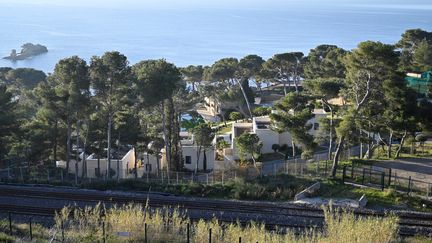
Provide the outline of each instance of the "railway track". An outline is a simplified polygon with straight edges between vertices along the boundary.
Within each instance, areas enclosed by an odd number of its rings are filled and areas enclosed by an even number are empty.
[[[53,200],[61,200],[73,202],[90,202],[95,203],[99,202],[107,204],[126,204],[130,203],[147,204],[150,208],[173,207],[177,207],[188,211],[195,210],[215,213],[209,219],[214,216],[224,222],[236,222],[236,220],[221,217],[217,212],[227,212],[250,215],[250,220],[243,220],[245,223],[251,220],[258,221],[251,215],[262,215],[268,218],[277,217],[287,218],[284,222],[273,223],[272,220],[260,220],[269,228],[297,228],[322,227],[324,222],[324,214],[322,208],[295,205],[289,204],[279,205],[268,203],[251,203],[235,201],[211,200],[195,200],[188,198],[150,194],[141,196],[129,195],[105,194],[101,192],[79,192],[75,190],[61,191],[44,190],[39,188],[0,186],[0,197],[6,197],[29,198]],[[400,218],[399,224],[400,228],[399,232],[401,235],[432,234],[432,214],[400,211],[391,212]],[[0,211],[7,212],[18,212],[36,214],[43,214],[50,216],[62,208],[22,206],[4,204],[0,204]],[[383,217],[387,213],[378,211],[353,209],[353,211],[356,215],[363,216]],[[188,215],[193,221],[195,219],[189,215]]]

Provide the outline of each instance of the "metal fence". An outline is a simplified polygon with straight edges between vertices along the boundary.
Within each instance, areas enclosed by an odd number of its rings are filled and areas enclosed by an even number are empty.
[[[250,180],[258,177],[273,176],[282,174],[300,177],[317,178],[325,178],[331,175],[332,161],[328,161],[328,157],[327,153],[323,152],[314,155],[312,159],[306,160],[299,158],[292,158],[288,160],[278,160],[260,164],[256,167],[239,167],[235,169],[214,171],[208,173],[180,172],[175,172],[159,171],[156,173],[146,173],[135,179],[144,183],[167,184],[178,184],[193,183],[208,184],[225,183],[230,180],[238,178],[242,178]],[[398,191],[404,192],[410,195],[419,195],[428,197],[432,197],[432,186],[430,182],[420,180],[416,178],[403,176],[396,170],[353,163],[337,170],[336,177],[344,181],[364,185],[380,188],[392,188]],[[0,181],[5,182],[32,183],[44,183],[57,184],[78,185],[82,183],[113,181],[120,182],[124,180],[116,177],[110,178],[103,177],[95,178],[84,178],[80,176],[70,175],[66,176],[63,169],[54,167],[46,168],[42,166],[22,166],[20,167],[13,167],[0,170]],[[358,155],[359,151],[359,147],[354,147],[349,150],[343,151],[342,158]]]
[[[260,176],[266,176],[268,175],[273,176],[279,174],[283,174],[299,176],[318,177],[326,177],[331,174],[332,162],[328,160],[328,153],[324,151],[324,152],[314,154],[313,158],[307,159],[301,159],[300,157],[292,158],[285,160],[277,160],[264,163],[260,169]],[[341,160],[346,160],[352,156],[355,156],[359,154],[359,147],[353,147],[343,151],[341,155]]]
[[[388,168],[362,164],[357,164],[353,162],[349,165],[341,166],[336,172],[336,178],[340,179],[344,182],[348,182],[377,188],[382,190],[386,188],[390,188],[408,195],[415,195],[429,198],[432,197],[432,183],[409,176],[402,176],[400,171]],[[237,172],[236,175],[250,179],[259,176],[274,176],[282,174],[300,177],[317,178],[325,178],[331,175],[332,161],[328,161],[327,153],[315,154],[313,159],[305,160],[300,158],[281,161],[275,161],[263,164],[258,173],[255,174],[251,173],[246,174]],[[345,151],[343,157],[348,158],[359,154],[359,148],[353,148],[349,151]],[[226,173],[225,179],[229,178]]]
[[[233,237],[232,233],[226,231],[230,230],[224,222],[219,222],[213,225],[210,224],[204,225],[197,220],[193,220],[189,219],[182,222],[172,222],[165,217],[162,221],[155,224],[151,222],[143,222],[128,228],[123,227],[116,225],[112,225],[102,220],[99,221],[97,226],[92,229],[91,236],[87,237],[85,235],[77,236],[79,234],[73,224],[77,224],[72,220],[64,221],[59,228],[57,228],[51,238],[51,242],[76,242],[78,238],[85,241],[88,238],[95,242],[141,242],[145,243],[152,242],[181,243],[200,243],[204,242],[213,243],[228,242],[227,236],[230,236],[229,242],[244,242],[251,242],[249,240],[255,236],[238,234]],[[276,231],[272,231],[272,233],[286,233],[285,229],[281,228]],[[258,239],[253,239],[253,242],[262,242]],[[256,235],[255,237],[260,237]]]
[[[52,236],[55,229],[50,229],[54,223],[54,217],[42,214],[16,211],[3,211],[3,207],[0,215],[3,219],[2,224],[0,228],[0,232],[4,233],[16,238],[14,242],[42,242],[42,238],[44,242],[51,242]],[[41,231],[41,227],[45,227],[50,230],[46,232]],[[13,242],[7,240],[4,238],[4,242]]]
[[[221,222],[213,229],[210,227],[200,228],[198,219],[185,218],[180,221],[174,222],[168,218],[169,214],[164,215],[161,222],[156,221],[152,222],[144,222],[129,228],[124,226],[108,223],[101,216],[98,222],[85,229],[85,232],[80,231],[76,225],[86,221],[78,221],[72,217],[61,221],[60,225],[56,225],[52,216],[31,213],[13,212],[1,212],[6,219],[0,231],[10,236],[15,237],[17,241],[22,242],[44,241],[49,242],[77,242],[77,239],[83,240],[87,242],[177,242],[225,242],[225,236],[226,225]],[[47,230],[42,232],[39,225],[46,226]],[[241,242],[242,237],[240,234],[237,239]]]
[[[78,185],[82,183],[103,182],[120,182],[133,179],[147,183],[170,184],[175,184],[196,183],[207,184],[224,183],[225,181],[236,177],[236,172],[234,171],[211,172],[207,173],[198,173],[183,171],[170,171],[169,173],[166,171],[159,171],[156,173],[144,173],[143,175],[136,178],[132,175],[125,179],[114,176],[112,178],[102,177],[93,178],[83,177],[80,175],[76,176],[73,174],[66,175],[63,169],[59,168],[44,168],[36,166],[29,167],[27,166],[22,166],[18,167],[11,167],[4,169],[0,169],[0,182],[13,183],[26,183],[57,184]]]
[[[214,171],[206,173],[198,173],[183,171],[175,172],[162,170],[151,173],[148,173],[142,170],[136,179],[147,183],[178,184],[192,182],[196,182],[206,184],[223,183],[228,180],[240,177],[251,179],[261,176],[274,175],[277,173],[282,173],[293,175],[310,175],[316,169],[314,176],[326,176],[331,169],[331,165],[326,161],[327,157],[327,152],[315,154],[313,159],[306,161],[300,158],[294,158],[287,160],[280,160],[264,163],[254,168],[239,168],[231,170],[219,171]],[[120,171],[122,173],[116,173],[110,178],[106,176],[106,173],[98,177],[91,177],[83,176],[82,172],[80,169],[76,175],[72,173],[66,174],[65,169],[51,166],[41,165],[35,165],[29,166],[26,165],[22,166],[12,166],[4,169],[0,169],[0,182],[37,183],[66,184],[76,185],[85,182],[120,181],[124,180],[118,175],[126,175],[127,179],[135,179],[134,174],[128,170]],[[353,148],[341,155],[346,157],[349,154],[355,154],[357,149]],[[310,161],[317,161],[316,167],[310,168],[314,166]]]
[[[397,172],[389,168],[385,168],[373,166],[367,166],[361,165],[356,167],[354,164],[350,166],[344,166],[341,172],[341,178],[343,182],[348,182],[380,188],[382,191],[386,188],[391,188],[397,191],[404,193],[408,195],[415,195],[427,197],[432,197],[432,183],[430,182],[420,180],[413,178],[410,176],[408,177],[398,176]]]
[[[44,168],[37,166],[19,166],[15,167],[9,167],[5,169],[0,169],[0,182],[13,182],[28,183],[37,182],[41,183],[62,182],[66,181],[64,174],[62,169],[56,168]]]
[[[196,183],[207,184],[211,184],[220,183],[224,181],[224,174],[227,174],[228,177],[232,174],[228,172],[222,172],[222,174],[217,173],[213,172],[205,173],[185,172],[179,171],[181,172],[169,171],[171,172],[164,171],[160,171],[152,174],[148,173],[143,174],[143,176],[136,179],[149,183],[175,184]]]

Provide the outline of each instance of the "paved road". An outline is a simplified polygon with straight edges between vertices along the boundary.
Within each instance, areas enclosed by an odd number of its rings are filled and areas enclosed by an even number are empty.
[[[411,176],[419,180],[427,181],[432,183],[432,158],[402,158],[402,159],[386,161],[381,161],[374,164],[377,166],[387,168],[392,168],[393,171],[397,170],[399,176],[404,176],[406,177]]]
[[[389,161],[381,161],[375,164],[378,166],[380,166],[388,168],[392,168],[402,170],[403,170],[431,175],[432,175],[432,158],[403,158],[401,159]]]

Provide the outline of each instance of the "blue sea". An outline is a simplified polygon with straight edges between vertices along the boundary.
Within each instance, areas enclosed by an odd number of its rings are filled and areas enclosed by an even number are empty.
[[[44,44],[50,52],[28,60],[13,62],[6,60],[0,60],[0,66],[21,67],[30,67],[50,72],[61,58],[77,55],[89,61],[92,55],[101,55],[106,51],[116,50],[126,55],[131,64],[147,59],[164,58],[178,66],[193,64],[211,65],[215,60],[225,57],[235,57],[240,58],[248,54],[257,54],[267,59],[276,53],[295,51],[306,52],[320,44],[334,44],[347,49],[353,49],[360,41],[371,40],[392,43],[397,42],[404,31],[410,28],[421,28],[432,31],[432,5],[424,1],[412,1],[408,4],[377,3],[381,1],[364,4],[360,1],[347,4],[348,0],[325,3],[319,2],[297,1],[292,4],[277,4],[263,8],[258,7],[242,8],[240,4],[231,8],[228,4],[216,7],[212,6],[163,8],[146,8],[145,4],[127,7],[108,7],[69,5],[37,4],[9,1],[4,2],[0,1],[0,56],[7,56],[12,49],[19,49],[22,44],[28,42]]]

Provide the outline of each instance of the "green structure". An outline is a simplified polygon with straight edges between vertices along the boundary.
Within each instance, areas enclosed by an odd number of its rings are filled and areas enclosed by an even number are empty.
[[[414,89],[419,93],[426,95],[428,95],[431,90],[432,82],[432,70],[425,72],[420,75],[416,76],[412,75],[409,75],[405,78],[408,83],[408,85]]]

